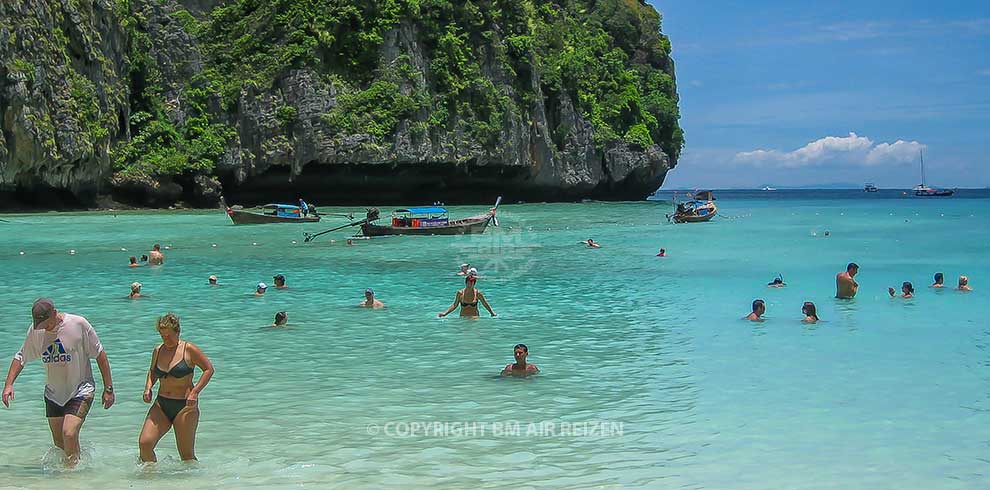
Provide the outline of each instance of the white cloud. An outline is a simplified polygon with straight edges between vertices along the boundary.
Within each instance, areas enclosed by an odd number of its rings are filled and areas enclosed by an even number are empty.
[[[892,144],[882,143],[872,148],[865,158],[866,165],[878,165],[908,163],[915,161],[918,157],[920,151],[926,146],[916,141],[908,142],[899,140]]]
[[[869,138],[850,132],[848,136],[841,137],[833,136],[824,137],[795,150],[787,152],[773,149],[769,150],[760,149],[736,153],[733,160],[738,163],[749,164],[756,166],[768,166],[790,168],[813,166],[829,162],[842,162],[869,166],[884,165],[893,165],[911,162],[918,152],[926,146],[916,141],[908,142],[901,140],[891,143],[874,144]]]

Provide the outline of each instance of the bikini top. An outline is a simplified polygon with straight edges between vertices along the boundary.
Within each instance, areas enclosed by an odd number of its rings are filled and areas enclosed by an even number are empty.
[[[475,301],[473,302],[465,302],[462,298],[461,305],[463,307],[477,307],[478,303],[478,297],[476,292],[475,295]]]
[[[164,371],[158,367],[157,357],[153,368],[153,372],[156,378],[162,378],[166,377],[181,378],[192,375],[195,370],[187,364],[184,357],[185,349],[185,343],[183,343],[182,356],[182,360],[168,371]]]

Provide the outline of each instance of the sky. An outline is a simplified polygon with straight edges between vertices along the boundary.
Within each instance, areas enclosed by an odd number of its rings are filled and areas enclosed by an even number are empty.
[[[663,16],[663,32],[671,38],[686,144],[677,166],[668,175],[662,188],[750,188],[874,183],[882,188],[910,188],[921,182],[919,153],[923,152],[928,185],[950,187],[990,187],[990,1],[790,0],[649,0]]]

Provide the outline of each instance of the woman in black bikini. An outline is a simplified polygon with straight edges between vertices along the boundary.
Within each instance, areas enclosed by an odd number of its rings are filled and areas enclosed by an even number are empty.
[[[480,302],[491,315],[493,317],[496,315],[482,292],[474,287],[477,281],[478,277],[473,275],[468,275],[465,280],[465,288],[458,291],[454,301],[446,311],[437,316],[444,317],[460,306],[460,317],[479,317],[478,303]]]
[[[152,388],[156,380],[160,380],[157,398],[148,413],[139,440],[141,460],[145,462],[157,461],[154,449],[169,428],[174,427],[177,448],[182,461],[196,460],[194,448],[196,432],[199,420],[198,395],[208,383],[214,372],[213,366],[207,356],[196,345],[179,340],[180,328],[179,318],[172,312],[158,318],[157,327],[163,343],[154,349],[143,397],[146,403],[152,403]],[[193,386],[193,375],[195,366],[203,370],[199,381]]]

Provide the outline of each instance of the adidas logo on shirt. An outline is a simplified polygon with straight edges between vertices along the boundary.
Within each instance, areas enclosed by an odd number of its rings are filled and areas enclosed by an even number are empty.
[[[71,355],[67,354],[65,349],[60,340],[61,339],[55,339],[53,343],[47,347],[46,351],[42,354],[42,362],[47,364],[50,363],[66,363],[71,361]]]

